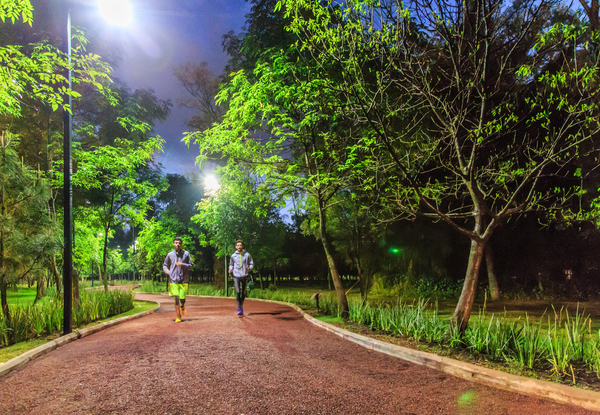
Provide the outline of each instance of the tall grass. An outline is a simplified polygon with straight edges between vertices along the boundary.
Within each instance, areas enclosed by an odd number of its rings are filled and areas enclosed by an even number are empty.
[[[61,332],[63,328],[63,312],[64,306],[61,298],[47,296],[36,304],[23,307],[11,307],[10,321],[0,310],[0,347],[41,336]],[[73,305],[73,326],[79,327],[85,324],[114,315],[120,314],[133,308],[134,293],[117,290],[106,292],[81,290],[80,295],[80,302]]]
[[[523,322],[507,322],[504,317],[486,316],[485,309],[469,322],[469,326],[464,334],[449,330],[449,318],[443,319],[439,317],[437,305],[431,305],[426,301],[421,299],[413,302],[398,301],[392,304],[369,305],[357,300],[349,302],[349,319],[374,330],[381,331],[427,343],[448,346],[455,349],[470,351],[490,360],[509,363],[514,362],[521,367],[532,369],[549,370],[555,377],[567,377],[576,383],[573,364],[583,364],[600,376],[600,332],[592,333],[590,320],[578,307],[572,318],[566,310],[554,311],[553,316],[548,316],[546,325],[542,319],[534,325],[527,316]],[[331,296],[324,312],[334,316],[338,315],[336,298]]]
[[[542,319],[536,326],[529,321],[528,315],[522,326],[518,327],[514,322],[511,326],[511,344],[509,348],[512,353],[512,359],[518,363],[521,367],[525,367],[531,369],[538,366],[542,362],[547,351],[544,345],[544,340],[542,336]]]

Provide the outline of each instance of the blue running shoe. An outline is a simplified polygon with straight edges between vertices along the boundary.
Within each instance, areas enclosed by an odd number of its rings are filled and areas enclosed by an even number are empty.
[[[242,308],[238,308],[237,316],[238,315],[243,315],[243,310]]]

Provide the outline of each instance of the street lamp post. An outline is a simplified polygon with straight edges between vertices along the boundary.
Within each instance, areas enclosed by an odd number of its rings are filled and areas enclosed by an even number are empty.
[[[73,264],[72,251],[73,243],[72,220],[72,116],[71,112],[72,100],[70,94],[65,94],[64,100],[67,106],[63,114],[64,129],[63,148],[63,192],[64,214],[63,222],[64,240],[63,273],[64,310],[63,317],[63,333],[68,334],[72,332],[72,278]],[[107,20],[113,24],[124,26],[128,24],[131,17],[131,8],[127,0],[99,0],[100,10]],[[69,91],[72,86],[71,55],[71,8],[68,0],[65,3],[66,27],[66,36],[63,40],[63,51],[68,55],[68,68],[66,75]]]
[[[73,240],[72,225],[72,167],[71,162],[72,158],[71,149],[72,149],[71,140],[72,123],[71,108],[72,100],[70,95],[66,94],[65,98],[68,108],[64,110],[63,116],[64,126],[63,159],[63,179],[64,219],[63,223],[64,231],[63,285],[64,299],[63,328],[64,335],[72,332],[72,271],[73,267],[72,256],[72,244]],[[68,88],[71,89],[72,84],[71,82],[72,72],[70,68],[71,62],[71,11],[68,3],[66,12],[67,20],[67,28],[66,37],[63,42],[63,50],[67,54],[69,68],[67,71],[67,78]]]

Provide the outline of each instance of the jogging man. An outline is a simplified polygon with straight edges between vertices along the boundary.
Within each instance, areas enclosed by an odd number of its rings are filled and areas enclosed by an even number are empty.
[[[188,290],[189,276],[189,271],[193,265],[189,252],[182,249],[182,238],[176,237],[173,242],[174,250],[168,253],[163,264],[163,270],[170,277],[169,291],[169,295],[174,297],[175,302],[176,322],[181,322],[181,316],[188,314],[185,305],[185,298]]]
[[[229,268],[229,274],[233,274],[236,293],[236,298],[238,306],[238,310],[237,314],[241,316],[243,315],[243,303],[247,293],[246,291],[247,287],[247,277],[249,273],[253,268],[253,261],[251,255],[247,252],[244,251],[243,242],[239,239],[236,243],[236,251],[231,256]]]

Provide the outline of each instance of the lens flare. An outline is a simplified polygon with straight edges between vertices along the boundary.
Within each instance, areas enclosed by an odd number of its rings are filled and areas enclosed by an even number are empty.
[[[477,397],[475,392],[473,391],[468,391],[464,393],[458,398],[458,404],[461,405],[469,405],[474,403]]]

